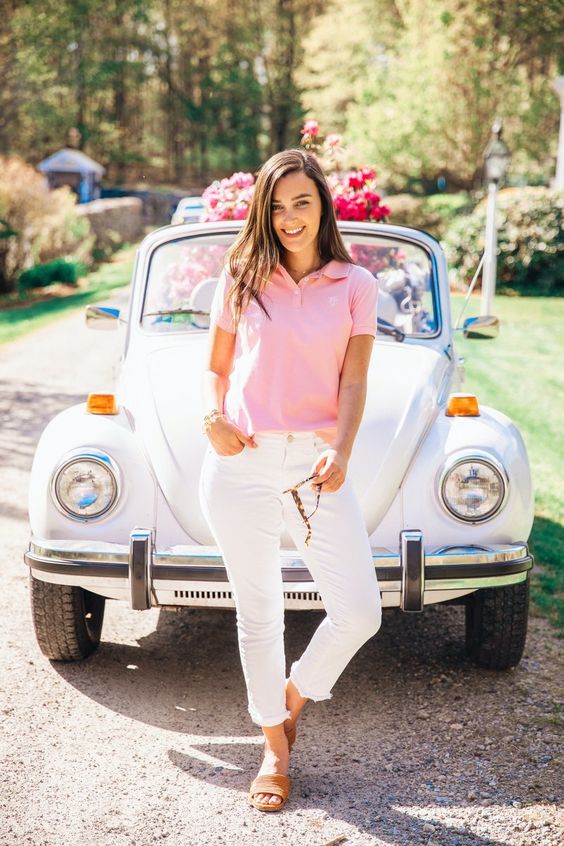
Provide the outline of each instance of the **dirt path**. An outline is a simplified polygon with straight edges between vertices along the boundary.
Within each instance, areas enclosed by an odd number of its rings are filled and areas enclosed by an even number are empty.
[[[79,664],[52,664],[40,654],[33,633],[23,552],[27,544],[27,484],[35,443],[48,418],[93,390],[111,389],[118,352],[118,335],[86,331],[81,312],[1,349],[0,392],[3,421],[0,437],[2,558],[0,688],[0,846],[150,846],[221,846],[323,846],[334,841],[349,846],[494,846],[552,846],[562,842],[561,772],[557,766],[559,643],[545,620],[532,618],[525,656],[516,671],[500,674],[477,670],[463,660],[463,615],[459,607],[431,607],[423,616],[386,612],[380,633],[354,658],[335,688],[332,700],[306,708],[292,760],[293,795],[283,814],[261,814],[246,803],[246,792],[260,760],[260,735],[247,716],[232,611],[133,612],[121,603],[108,602],[101,648],[93,657]],[[288,660],[301,652],[321,616],[294,612],[287,615]]]

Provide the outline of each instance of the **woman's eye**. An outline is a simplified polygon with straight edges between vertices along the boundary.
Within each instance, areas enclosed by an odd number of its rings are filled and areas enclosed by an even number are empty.
[[[308,205],[308,200],[303,200],[296,202],[296,206],[303,206]],[[272,212],[277,212],[282,210],[282,207],[273,205],[271,208]]]

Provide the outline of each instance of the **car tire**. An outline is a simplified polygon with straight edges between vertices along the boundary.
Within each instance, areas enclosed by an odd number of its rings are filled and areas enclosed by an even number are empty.
[[[523,654],[527,633],[529,598],[529,574],[523,582],[503,587],[481,589],[467,596],[465,606],[466,642],[466,653],[478,666],[494,670],[507,670],[517,665]]]
[[[30,576],[30,590],[32,614],[37,641],[42,652],[49,659],[59,661],[77,661],[85,658],[96,650],[100,642],[105,606],[105,598],[80,587],[47,583]]]

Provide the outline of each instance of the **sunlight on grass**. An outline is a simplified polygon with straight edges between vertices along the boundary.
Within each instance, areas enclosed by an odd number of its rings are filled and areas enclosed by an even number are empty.
[[[131,245],[116,253],[111,262],[105,263],[87,276],[87,286],[79,288],[74,292],[62,297],[57,297],[50,300],[28,304],[28,305],[0,310],[0,344],[14,340],[28,332],[52,322],[76,309],[105,298],[115,289],[130,284],[137,245]]]
[[[466,377],[465,388],[476,393],[483,404],[492,406],[506,414],[515,422],[525,441],[531,465],[535,492],[535,521],[529,544],[536,560],[532,575],[532,595],[535,609],[563,627],[564,623],[564,474],[564,403],[564,373],[562,367],[564,355],[564,298],[496,297],[493,309],[501,324],[499,338],[492,341],[457,339],[457,353],[465,357]],[[464,316],[479,314],[479,299],[473,297]],[[453,313],[457,317],[462,301],[462,297],[453,297]]]

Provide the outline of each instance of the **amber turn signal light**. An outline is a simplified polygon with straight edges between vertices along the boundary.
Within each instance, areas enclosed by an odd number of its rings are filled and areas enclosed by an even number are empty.
[[[113,394],[102,394],[90,393],[87,399],[86,408],[88,412],[93,414],[112,415],[118,414],[118,409],[115,397]]]
[[[476,396],[471,394],[456,393],[449,396],[446,413],[446,416],[480,416],[478,401]]]

